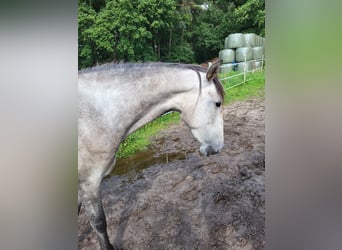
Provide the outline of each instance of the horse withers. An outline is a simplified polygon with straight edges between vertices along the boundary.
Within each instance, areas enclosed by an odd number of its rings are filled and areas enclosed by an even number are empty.
[[[116,153],[121,142],[131,133],[156,118],[169,111],[177,111],[181,113],[181,118],[190,129],[193,135],[200,143],[200,152],[208,156],[219,152],[223,147],[224,142],[223,129],[223,105],[224,92],[223,88],[217,77],[219,64],[215,63],[208,69],[195,65],[158,63],[144,64],[107,64],[80,71],[78,79],[79,99],[78,132],[78,197],[79,211],[82,204],[88,214],[92,228],[96,231],[101,249],[113,249],[108,237],[105,214],[103,210],[100,192],[100,186],[103,178],[111,172],[115,164]]]

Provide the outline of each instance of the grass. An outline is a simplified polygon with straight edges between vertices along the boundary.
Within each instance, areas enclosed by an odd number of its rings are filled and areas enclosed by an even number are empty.
[[[128,136],[121,144],[117,153],[117,158],[123,158],[133,154],[138,151],[144,150],[150,143],[150,138],[155,135],[163,129],[167,127],[172,124],[178,123],[180,121],[180,117],[179,113],[174,112],[163,116],[159,118],[139,129]]]
[[[225,105],[236,101],[242,101],[250,98],[257,97],[264,97],[265,93],[264,89],[265,85],[264,70],[263,72],[248,73],[247,78],[247,82],[240,85],[236,87],[226,90],[225,99]],[[229,80],[223,80],[222,83],[225,89],[230,87],[243,81],[243,75],[241,75]],[[227,77],[227,74],[225,75],[220,75],[219,78]],[[238,73],[233,73],[228,76],[236,75]]]
[[[178,123],[180,120],[180,115],[174,111],[173,113],[163,116],[141,128],[136,131],[128,136],[121,144],[117,154],[117,158],[123,158],[133,154],[138,151],[143,150],[150,144],[150,138],[159,133],[163,129],[167,128],[171,124]],[[264,90],[265,84],[264,71],[259,72],[251,73],[247,74],[247,82],[240,85],[236,87],[226,90],[225,99],[225,105],[228,105],[233,102],[238,101],[242,101],[250,98],[257,97],[264,97]],[[228,80],[223,80],[222,83],[225,89],[243,81],[243,75],[232,78],[233,79]],[[233,76],[237,74],[236,71],[228,74],[220,74],[219,77],[221,79],[228,76]]]

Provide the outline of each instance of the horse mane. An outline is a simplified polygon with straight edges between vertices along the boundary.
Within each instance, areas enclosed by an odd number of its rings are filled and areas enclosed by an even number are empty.
[[[102,72],[114,70],[127,70],[141,68],[160,68],[162,67],[182,69],[188,69],[192,70],[196,72],[199,78],[200,88],[200,93],[202,87],[201,78],[199,73],[206,73],[208,69],[200,65],[194,64],[172,63],[159,62],[145,63],[124,63],[120,62],[120,63],[111,62],[100,65],[96,66],[79,70],[79,75],[89,73]],[[212,80],[216,88],[217,91],[223,102],[225,93],[222,85],[216,75]]]
[[[115,69],[127,69],[127,70],[135,68],[155,68],[166,67],[184,69],[190,69],[195,70],[201,72],[206,72],[207,70],[208,69],[200,65],[194,64],[171,63],[162,62],[140,63],[125,63],[119,62],[121,63],[109,62],[111,63],[107,63],[79,70],[79,74],[95,72],[108,71]]]

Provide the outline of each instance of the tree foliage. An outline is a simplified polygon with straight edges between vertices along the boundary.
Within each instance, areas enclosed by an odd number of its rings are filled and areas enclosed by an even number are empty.
[[[240,30],[243,30],[247,32],[254,32],[260,35],[264,36],[265,34],[265,1],[263,0],[248,0],[244,5],[240,6],[234,10],[234,16]]]
[[[224,39],[228,34],[236,32],[253,32],[264,36],[264,22],[265,17],[264,0],[234,0],[230,1],[218,0],[214,1],[188,0],[107,0],[79,0],[78,15],[78,31],[79,35],[78,44],[79,68],[89,67],[98,64],[111,61],[162,61],[191,63],[204,61],[217,56],[219,50],[223,48]]]

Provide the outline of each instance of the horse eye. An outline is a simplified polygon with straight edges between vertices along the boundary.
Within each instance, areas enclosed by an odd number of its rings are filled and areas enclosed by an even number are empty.
[[[220,107],[221,106],[221,102],[216,102],[215,105],[216,103],[216,107]]]

